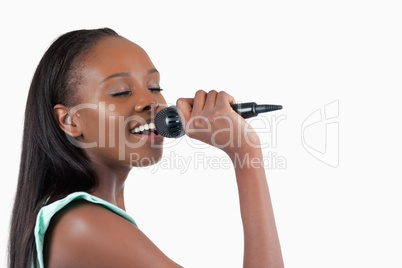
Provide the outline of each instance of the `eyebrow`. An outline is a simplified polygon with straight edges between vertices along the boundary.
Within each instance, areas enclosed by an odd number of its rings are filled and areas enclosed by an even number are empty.
[[[102,80],[100,84],[102,84],[106,82],[108,80],[112,78],[119,77],[128,77],[133,75],[129,72],[119,72],[121,73],[117,73],[110,75],[104,79]],[[155,73],[159,73],[159,72],[156,68],[148,70],[147,74],[149,75],[150,74]]]
[[[100,84],[102,84],[106,82],[108,80],[115,77],[127,77],[133,75],[129,72],[119,72],[121,73],[117,73],[110,75],[104,79],[102,80]]]

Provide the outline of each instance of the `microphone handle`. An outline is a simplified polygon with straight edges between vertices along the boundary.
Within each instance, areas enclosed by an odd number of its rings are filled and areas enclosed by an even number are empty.
[[[231,106],[236,113],[237,113],[244,118],[249,118],[257,116],[260,113],[273,111],[282,109],[282,105],[272,105],[268,104],[258,105],[254,102],[248,102],[246,103],[240,103],[232,104]]]

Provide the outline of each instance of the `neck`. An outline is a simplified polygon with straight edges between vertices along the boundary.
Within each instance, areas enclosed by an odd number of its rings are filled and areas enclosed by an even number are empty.
[[[111,167],[104,164],[98,164],[94,163],[94,169],[96,173],[98,181],[98,187],[96,191],[91,194],[98,197],[108,202],[113,204],[122,209],[125,210],[124,197],[124,187],[125,181],[131,168],[127,167]]]

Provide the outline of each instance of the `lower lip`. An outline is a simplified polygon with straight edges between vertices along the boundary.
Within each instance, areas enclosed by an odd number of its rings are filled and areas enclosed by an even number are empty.
[[[144,135],[142,134],[131,134],[137,136],[142,139],[145,139],[150,142],[159,143],[163,142],[164,138],[162,135],[155,135],[157,134],[150,132],[152,133]]]

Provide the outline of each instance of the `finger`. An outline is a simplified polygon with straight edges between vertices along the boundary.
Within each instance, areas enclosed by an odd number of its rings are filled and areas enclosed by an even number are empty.
[[[188,122],[189,118],[191,117],[191,113],[192,113],[194,99],[192,98],[180,98],[176,101],[176,105],[178,112],[179,117],[182,122]]]
[[[216,106],[225,106],[236,103],[235,102],[235,99],[230,95],[224,91],[220,91],[217,96],[216,99]]]
[[[218,94],[219,93],[215,90],[211,90],[207,95],[204,107],[204,110],[212,110],[215,106],[216,102],[216,98]]]
[[[176,105],[177,107],[177,103],[180,102],[184,102],[188,103],[192,108],[194,102],[194,98],[180,98],[176,101]]]
[[[207,93],[206,92],[202,90],[198,90],[195,95],[194,100],[192,113],[191,114],[192,116],[201,114],[201,112],[204,108],[205,102],[207,95]]]

